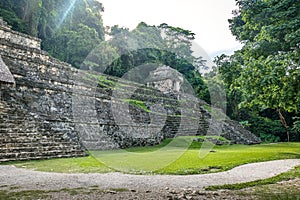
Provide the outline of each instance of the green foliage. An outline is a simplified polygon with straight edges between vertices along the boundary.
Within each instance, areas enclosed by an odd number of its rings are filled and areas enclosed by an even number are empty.
[[[20,19],[18,17],[14,12],[9,10],[5,10],[5,9],[0,7],[1,18],[2,16],[4,20],[14,27],[14,29],[19,31],[22,32],[27,32],[24,26],[26,26],[26,24]]]
[[[300,19],[300,1],[288,0],[278,1],[280,0],[259,0],[255,1],[249,0],[237,0],[238,10],[234,11],[234,17],[229,20],[231,32],[238,40],[244,44],[243,48],[235,53],[231,56],[221,55],[215,59],[218,69],[225,84],[227,98],[227,114],[232,118],[239,120],[249,120],[247,119],[241,119],[241,109],[250,109],[258,114],[261,110],[269,109],[276,110],[282,123],[286,129],[286,133],[289,139],[289,127],[291,123],[284,119],[293,113],[298,113],[300,109],[300,81],[300,72],[299,68],[300,62],[300,39],[299,35]],[[258,133],[267,140],[274,140],[275,138],[261,129]]]
[[[130,99],[125,99],[124,101],[129,103],[129,104],[141,109],[146,112],[151,112],[151,110],[149,110],[149,109],[145,104],[143,101]]]
[[[249,118],[248,121],[250,125],[249,128],[250,131],[258,136],[265,142],[279,142],[282,137],[283,140],[285,133],[285,129],[279,120],[274,120],[264,117],[262,117],[257,114],[251,113]]]
[[[163,64],[172,67],[184,75],[187,81],[191,84],[195,91],[196,95],[209,102],[209,96],[207,87],[203,80],[201,74],[197,71],[200,66],[204,65],[205,61],[201,57],[197,58],[192,55],[191,45],[195,35],[190,31],[170,26],[166,24],[163,24],[157,27],[148,25],[142,21],[134,30],[130,31],[128,29],[115,26],[111,28],[110,34],[112,38],[107,45],[109,45],[111,49],[119,55],[115,60],[110,60],[109,65],[104,67],[107,69],[103,72],[107,74],[120,77],[124,76],[128,71],[138,66],[147,64],[149,69],[145,70],[136,71],[135,76],[135,80],[145,81],[150,71],[155,69],[156,66],[150,64]],[[99,68],[104,68],[99,63]]]
[[[296,133],[300,133],[300,117],[293,117],[294,121],[295,120],[293,124],[292,131],[294,131]]]
[[[240,63],[243,67],[237,80],[244,96],[244,105],[252,107],[257,105],[261,107],[276,109],[280,109],[284,111],[299,111],[299,104],[294,102],[299,102],[299,84],[300,76],[298,68],[300,63],[299,60],[300,28],[300,10],[299,12],[300,1],[288,0],[281,1],[275,0],[264,1],[262,0],[256,1],[238,0],[239,9],[233,19],[229,20],[232,33],[241,41],[246,43],[242,50],[232,57],[237,57],[240,53],[243,59]]]
[[[84,62],[82,63],[81,68],[82,69],[86,70],[90,70],[99,72],[103,73],[108,66],[113,65],[114,67],[114,63],[118,58],[119,56],[117,52],[117,49],[113,47],[106,41],[103,41],[93,49],[88,55]]]
[[[280,137],[278,136],[276,136],[272,134],[271,133],[267,134],[263,132],[261,132],[260,131],[259,136],[262,140],[263,141],[269,143],[278,142],[280,141]]]
[[[160,29],[163,34],[163,38],[166,42],[166,50],[173,52],[180,58],[187,60],[191,63],[195,63],[196,59],[193,55],[192,57],[192,52],[191,48],[192,44],[191,41],[195,39],[195,33],[191,32],[192,31],[181,29],[183,28],[175,27],[171,26],[165,23],[164,23],[157,27]]]
[[[243,100],[242,91],[238,84],[239,84],[238,79],[242,70],[243,59],[242,59],[241,55],[237,51],[234,56],[227,56],[223,54],[219,56],[216,57],[214,61],[216,63],[219,75],[213,75],[216,76],[220,76],[219,80],[222,80],[226,91],[227,103],[226,107],[226,111],[227,115],[233,119],[240,120],[239,113],[239,105],[242,101]]]
[[[112,88],[116,86],[116,82],[108,79],[108,77],[104,76],[97,76],[97,77],[99,80],[99,84],[109,88]]]
[[[291,128],[292,133],[291,137],[293,141],[300,141],[300,117],[293,117],[294,123],[293,121],[292,130]]]
[[[249,128],[251,125],[248,120],[244,121],[240,121],[239,123],[244,127],[242,128]]]
[[[103,9],[102,4],[95,0],[7,0],[0,2],[1,16],[12,26],[14,30],[20,31],[42,39],[42,48],[47,51],[53,56],[63,61],[69,62],[69,63],[78,68],[86,57],[100,42],[104,40],[104,28],[102,22],[102,18],[100,13]]]
[[[39,16],[41,12],[42,0],[8,0],[4,1],[0,2],[1,13],[0,11],[0,16],[4,18],[4,20],[8,22],[12,27],[15,30],[29,34],[36,37],[38,35],[38,31],[37,30],[38,26]]]
[[[89,53],[93,50],[100,41],[97,32],[93,29],[83,24],[79,24],[79,25],[76,31],[71,31],[63,30],[44,42],[45,48],[49,53],[55,57],[72,64],[75,67],[80,68],[81,64],[85,59]]]

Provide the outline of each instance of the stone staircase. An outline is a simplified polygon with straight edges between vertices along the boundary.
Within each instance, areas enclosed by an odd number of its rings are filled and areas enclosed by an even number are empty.
[[[53,134],[47,134],[47,132],[39,132],[37,123],[42,123],[37,120],[33,120],[31,116],[27,116],[21,111],[9,105],[5,101],[0,101],[0,162],[19,160],[30,160],[44,158],[67,157],[80,156],[84,156],[85,154],[78,144],[67,138],[65,138],[64,133],[60,132]]]

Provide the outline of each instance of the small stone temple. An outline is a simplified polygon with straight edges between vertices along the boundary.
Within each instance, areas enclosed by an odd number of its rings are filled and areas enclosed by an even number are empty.
[[[155,70],[151,72],[150,72],[149,76],[147,80],[147,86],[149,87],[153,87],[165,93],[172,92],[179,92],[182,84],[183,82],[183,77],[180,73],[168,66],[162,65],[164,66],[160,66]]]

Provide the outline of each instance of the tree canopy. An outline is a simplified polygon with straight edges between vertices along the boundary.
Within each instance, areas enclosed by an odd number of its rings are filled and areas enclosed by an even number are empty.
[[[225,81],[230,95],[234,94],[231,100],[238,99],[238,102],[241,106],[259,109],[272,109],[277,111],[282,122],[288,130],[288,126],[281,112],[294,112],[299,113],[300,109],[300,11],[300,0],[237,0],[238,10],[234,10],[234,17],[229,20],[231,32],[238,40],[244,44],[243,48],[231,56],[221,56],[217,58],[217,63]]]
[[[69,63],[76,67],[80,67],[80,64],[92,49],[104,39],[105,30],[104,29],[101,14],[100,12],[104,10],[102,4],[95,0],[7,0],[5,1],[0,1],[0,11],[2,17],[11,25],[13,29],[42,39],[42,48],[47,51],[53,56]]]
[[[145,64],[162,64],[167,65],[177,70],[185,76],[185,77],[193,87],[197,96],[209,102],[209,97],[207,88],[198,70],[199,67],[205,65],[205,61],[200,57],[194,57],[191,49],[192,43],[195,34],[190,31],[168,25],[164,23],[158,26],[148,25],[142,22],[137,25],[137,27],[130,32],[127,28],[115,26],[111,27],[110,32],[111,39],[102,43],[97,49],[90,54],[85,64],[84,68],[92,68],[97,71],[103,72],[111,75],[121,77],[130,70],[138,66]],[[143,79],[145,72],[140,72],[136,71],[136,73],[141,73],[141,79]],[[105,52],[102,55],[101,53],[105,48]],[[100,56],[101,60],[96,58]],[[106,62],[106,66],[102,64]]]

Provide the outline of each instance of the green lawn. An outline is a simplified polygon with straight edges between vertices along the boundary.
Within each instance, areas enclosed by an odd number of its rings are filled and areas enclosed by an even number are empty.
[[[163,144],[151,147],[144,147],[132,148],[124,150],[104,151],[96,151],[90,152],[90,156],[78,158],[68,158],[44,160],[32,161],[26,161],[10,163],[20,167],[28,168],[40,171],[47,171],[72,173],[83,172],[83,173],[96,172],[102,173],[106,172],[119,171],[127,173],[146,174],[192,174],[207,173],[227,170],[239,165],[247,163],[280,159],[300,158],[300,143],[278,143],[274,144],[246,145],[232,145],[214,146],[213,150],[206,149],[208,154],[203,158],[199,158],[201,143],[197,142],[191,142],[191,137],[183,137],[172,140],[166,140]],[[189,144],[190,148],[186,148]]]

